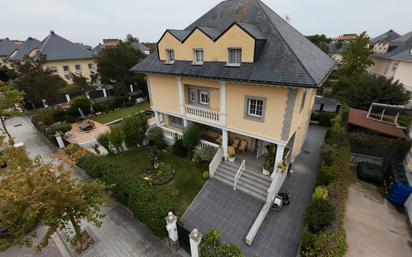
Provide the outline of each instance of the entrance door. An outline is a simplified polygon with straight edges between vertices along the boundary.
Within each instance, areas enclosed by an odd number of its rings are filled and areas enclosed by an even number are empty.
[[[256,138],[257,142],[257,159],[258,159],[262,156],[267,153],[266,145],[268,144],[267,142],[257,139]]]

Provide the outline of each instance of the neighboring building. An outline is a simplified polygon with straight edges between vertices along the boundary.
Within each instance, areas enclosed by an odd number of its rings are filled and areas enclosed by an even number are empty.
[[[150,49],[146,46],[138,41],[135,42],[130,45],[135,49],[140,51],[147,55],[151,54],[150,53]]]
[[[315,95],[315,102],[313,107],[313,111],[319,111],[328,112],[337,113],[340,111],[341,107],[341,102],[336,99],[317,95],[316,97]]]
[[[358,36],[357,34],[353,33],[351,34],[344,34],[337,37],[333,38],[333,42],[349,42],[355,40]]]
[[[102,50],[107,47],[116,47],[122,41],[119,39],[103,39],[103,44],[100,44],[98,45],[92,50],[95,55],[96,55]],[[144,53],[144,54],[149,55],[150,53],[150,49],[146,46],[138,41],[136,41],[131,44],[131,45],[133,48]]]
[[[34,53],[33,49],[38,49],[41,42],[34,38],[30,37],[7,57],[10,62],[19,62],[23,61],[26,57],[32,58],[33,56],[34,55],[30,56],[31,53]]]
[[[329,53],[334,60],[338,63],[341,63],[342,61],[342,55],[343,53],[349,45],[349,42],[341,41],[337,42],[335,41],[330,43],[329,44]]]
[[[7,58],[12,53],[20,46],[11,41],[7,38],[0,40],[0,67],[4,65],[8,67],[9,68],[11,68],[10,64]]]
[[[375,38],[370,40],[370,47],[374,52],[372,59],[375,63],[369,68],[369,72],[375,74],[384,76],[388,78],[393,78],[402,82],[407,90],[412,92],[412,31],[400,37],[396,32],[389,31],[384,34]]]
[[[201,146],[210,146],[219,148],[225,160],[230,159],[228,149],[230,145],[236,146],[236,161],[226,176],[222,168],[226,161],[219,165],[221,158],[217,157],[214,163],[218,170],[211,170],[211,175],[233,187],[234,179],[242,160],[246,160],[246,166],[252,176],[262,171],[264,155],[267,151],[266,146],[273,144],[277,145],[275,164],[269,171],[273,171],[272,176],[267,178],[269,186],[255,182],[255,186],[245,186],[239,189],[265,201],[267,205],[262,210],[264,218],[269,208],[265,209],[279,190],[288,172],[278,173],[280,162],[288,166],[301,151],[306,135],[317,88],[321,86],[335,66],[335,62],[262,2],[258,0],[228,0],[221,3],[183,30],[167,29],[157,44],[158,52],[151,55],[130,70],[146,75],[152,108],[155,112],[158,126],[162,128],[168,141],[172,143],[175,134],[179,135],[191,124],[199,124],[202,128],[202,137]],[[246,240],[248,244],[252,241],[262,220],[258,218]]]

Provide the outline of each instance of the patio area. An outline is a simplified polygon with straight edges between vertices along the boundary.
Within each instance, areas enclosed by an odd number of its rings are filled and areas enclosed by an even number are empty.
[[[282,187],[281,191],[290,193],[290,205],[285,207],[279,212],[270,210],[262,225],[262,226],[250,248],[246,245],[245,238],[261,209],[264,203],[249,195],[238,190],[234,191],[232,187],[214,179],[210,179],[180,220],[189,231],[197,227],[202,233],[206,233],[212,229],[216,229],[221,232],[223,241],[227,243],[233,243],[239,246],[247,257],[259,256],[264,257],[280,256],[285,257],[295,257],[299,248],[301,231],[303,227],[303,216],[311,198],[320,165],[320,153],[326,129],[318,126],[311,126],[301,154],[297,158],[290,173]],[[252,155],[245,155],[245,159]]]

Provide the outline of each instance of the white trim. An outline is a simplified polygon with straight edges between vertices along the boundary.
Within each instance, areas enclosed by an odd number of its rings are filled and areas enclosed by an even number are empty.
[[[185,107],[184,92],[184,88],[183,84],[182,79],[181,77],[176,77],[178,84],[179,102],[179,107],[180,113],[181,115],[185,115]]]
[[[226,115],[227,105],[226,107],[227,90],[226,81],[220,81],[220,114],[221,112],[220,118],[221,124],[222,126],[226,126]]]
[[[209,105],[210,101],[210,97],[209,92],[204,90],[200,90],[199,95],[199,103],[205,105]],[[202,99],[202,93],[204,96],[205,94],[207,98],[207,102],[204,102]]]

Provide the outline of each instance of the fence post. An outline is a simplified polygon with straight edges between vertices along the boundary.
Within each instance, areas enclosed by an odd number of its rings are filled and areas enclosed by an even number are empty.
[[[190,242],[191,256],[194,257],[199,257],[199,245],[201,242],[203,234],[199,232],[198,229],[193,229],[193,231],[189,234]]]
[[[168,232],[168,242],[170,247],[175,251],[177,251],[179,247],[179,242],[178,238],[177,225],[176,227],[177,217],[171,212],[169,212],[167,217],[165,218],[166,222],[166,228]]]
[[[70,95],[69,94],[65,94],[66,101],[69,103],[71,100]]]

